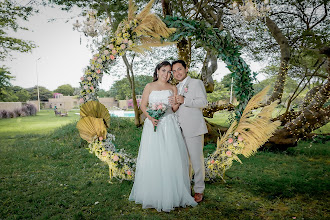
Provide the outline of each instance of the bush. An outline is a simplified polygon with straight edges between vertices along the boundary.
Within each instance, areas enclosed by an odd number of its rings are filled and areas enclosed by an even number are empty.
[[[37,111],[36,107],[34,105],[30,104],[26,104],[20,109],[15,109],[14,111],[0,110],[0,119],[3,118],[15,118],[20,116],[23,117],[28,116],[32,116],[36,115]]]
[[[16,114],[12,111],[8,111],[9,118],[16,118]]]
[[[25,115],[26,116],[30,116],[28,108],[25,106],[24,105],[21,109],[23,113],[24,111]]]
[[[27,104],[23,107],[26,107],[28,111],[28,115],[32,115],[30,116],[34,115],[32,116],[36,115],[37,111],[36,107],[34,105],[30,104]]]
[[[9,115],[7,110],[1,110],[0,113],[0,118],[9,118]]]

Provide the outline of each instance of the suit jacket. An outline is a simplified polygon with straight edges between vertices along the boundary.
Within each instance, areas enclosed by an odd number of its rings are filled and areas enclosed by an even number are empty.
[[[208,132],[206,125],[205,120],[202,113],[202,109],[207,106],[208,102],[207,101],[206,93],[204,85],[202,81],[197,79],[192,79],[189,75],[183,87],[183,95],[185,98],[185,103],[180,105],[179,109],[175,112],[178,118],[178,121],[185,137],[193,137],[198,136],[204,134]]]

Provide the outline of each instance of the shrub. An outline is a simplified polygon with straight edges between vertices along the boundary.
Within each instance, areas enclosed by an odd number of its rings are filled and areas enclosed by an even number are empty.
[[[0,110],[0,119],[3,118],[15,118],[20,116],[23,117],[28,116],[32,116],[36,115],[37,111],[36,107],[34,105],[30,104],[26,104],[20,109],[15,109],[14,111]]]
[[[25,115],[26,116],[30,116],[29,109],[28,110],[27,106],[23,106],[21,109],[23,113],[24,111]]]
[[[9,115],[7,110],[1,110],[0,113],[0,118],[9,118]]]
[[[28,110],[29,114],[27,115],[34,115],[32,116],[36,115],[37,111],[36,107],[34,105],[30,104],[26,104],[25,106]]]
[[[16,113],[15,115],[14,111],[8,111],[9,118],[16,118]]]
[[[15,109],[14,112],[15,113],[17,117],[22,116],[23,111],[20,109]]]

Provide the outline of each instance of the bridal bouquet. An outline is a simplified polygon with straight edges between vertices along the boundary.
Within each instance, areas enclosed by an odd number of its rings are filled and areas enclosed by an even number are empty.
[[[149,105],[149,107],[147,111],[151,117],[156,118],[154,119],[158,120],[165,114],[167,107],[164,103],[154,103],[151,105]],[[154,126],[154,132],[156,132],[156,130],[157,126]]]

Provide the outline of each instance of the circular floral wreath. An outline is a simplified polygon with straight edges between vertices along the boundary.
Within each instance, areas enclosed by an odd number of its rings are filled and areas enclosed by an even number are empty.
[[[251,110],[260,103],[265,92],[254,97],[247,103],[252,96],[252,82],[253,76],[248,66],[240,56],[239,49],[232,41],[227,33],[207,27],[205,23],[190,20],[183,18],[168,17],[163,21],[156,15],[149,13],[154,0],[151,0],[145,8],[137,15],[134,12],[135,7],[130,0],[128,19],[123,21],[119,26],[114,36],[109,37],[108,42],[99,48],[98,53],[94,54],[90,61],[90,65],[86,68],[80,83],[81,88],[79,100],[81,104],[87,103],[90,101],[98,101],[97,98],[98,87],[102,80],[104,69],[119,56],[123,56],[128,50],[141,52],[153,46],[162,46],[167,44],[163,42],[164,37],[174,41],[179,40],[183,36],[194,36],[206,47],[210,47],[218,51],[218,57],[225,61],[235,80],[236,95],[240,103],[237,109],[236,114],[239,120],[244,122],[248,122],[249,125],[240,126],[241,123],[234,122],[224,136],[218,141],[216,151],[205,158],[206,180],[213,180],[224,177],[225,171],[231,167],[234,160],[240,161],[237,155],[242,154],[247,157],[257,150],[258,147],[265,143],[272,134],[278,125],[278,122],[270,122],[271,108],[261,112],[262,117],[258,117],[256,122],[250,119]],[[127,154],[123,149],[119,150],[113,145],[114,135],[108,133],[100,135],[97,131],[91,133],[92,137],[89,141],[89,150],[101,160],[107,163],[109,167],[110,180],[114,178],[121,180],[130,180],[134,179],[134,174],[136,159]],[[91,115],[81,115],[81,121],[86,117],[94,117]],[[105,126],[101,129],[106,131]]]

